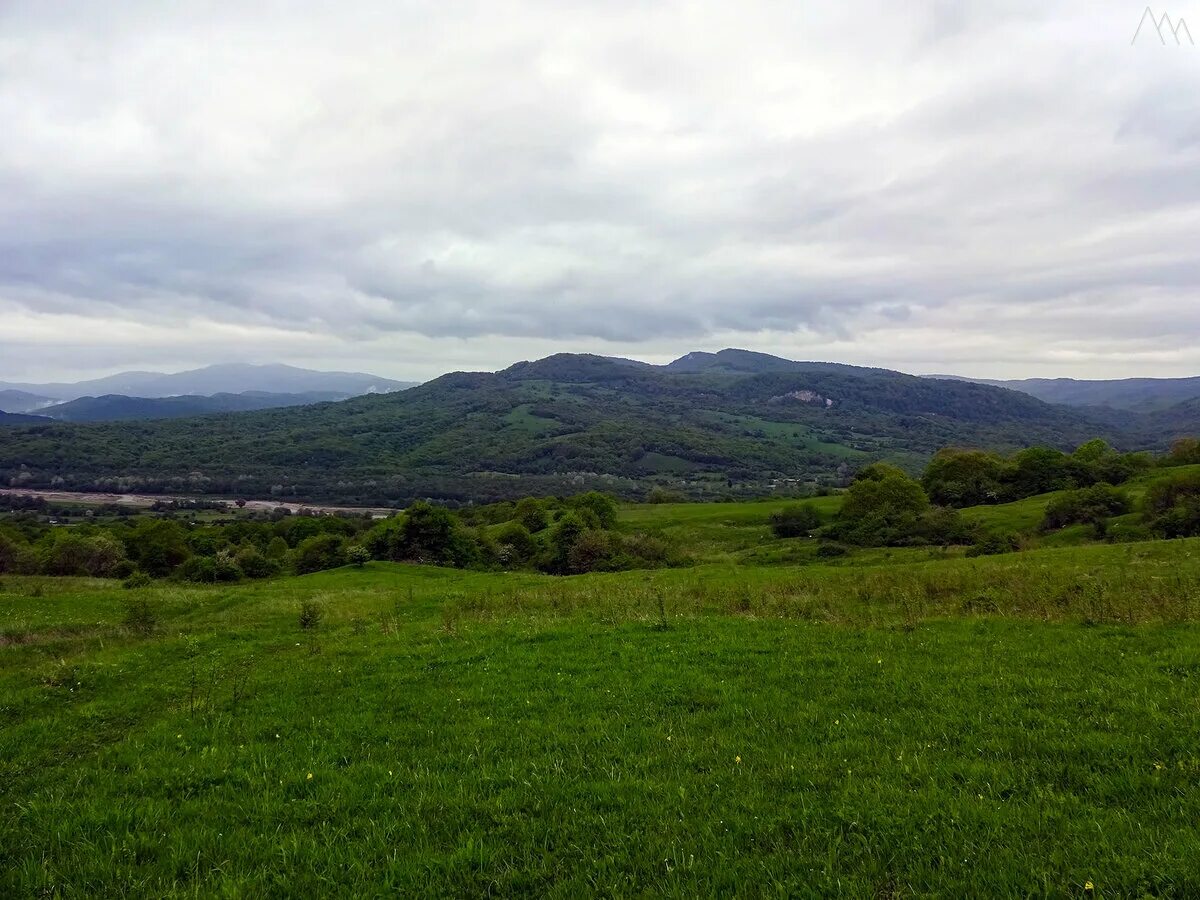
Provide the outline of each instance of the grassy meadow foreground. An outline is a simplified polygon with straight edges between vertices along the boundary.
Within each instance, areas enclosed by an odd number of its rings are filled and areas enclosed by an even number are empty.
[[[713,561],[687,568],[572,576],[476,572],[377,562],[298,577],[216,586],[157,582],[128,591],[112,580],[4,576],[0,582],[0,891],[3,896],[327,895],[335,892],[529,895],[1196,896],[1200,877],[1200,539],[1050,548],[971,559],[906,548],[831,563],[772,567]],[[630,511],[699,537],[708,514],[738,517],[739,507]],[[755,553],[748,532],[712,559]]]

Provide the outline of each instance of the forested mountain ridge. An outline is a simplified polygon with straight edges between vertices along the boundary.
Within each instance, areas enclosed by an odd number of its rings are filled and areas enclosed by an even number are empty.
[[[250,391],[241,393],[218,393],[210,396],[194,395],[149,398],[120,395],[105,395],[97,397],[83,397],[39,409],[37,415],[65,422],[92,422],[146,420],[176,418],[226,412],[250,411],[311,404],[346,399],[350,396],[333,392],[315,392],[291,394]]]
[[[45,424],[6,428],[0,435],[0,483],[102,490],[187,491],[370,503],[402,502],[421,496],[462,501],[600,487],[631,497],[658,483],[694,496],[763,493],[781,482],[837,480],[865,461],[889,459],[915,467],[943,445],[968,445],[1004,450],[1039,443],[1068,448],[1098,434],[1128,448],[1121,429],[1012,391],[969,382],[932,380],[884,370],[820,363],[799,363],[742,351],[726,351],[654,366],[590,355],[559,354],[492,373],[452,373],[401,393],[357,397],[340,403],[166,421],[85,425]]]

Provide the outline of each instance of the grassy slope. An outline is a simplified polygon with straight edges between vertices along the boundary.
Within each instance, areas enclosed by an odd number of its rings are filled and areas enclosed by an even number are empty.
[[[840,509],[841,497],[836,495],[808,500],[774,499],[747,502],[700,504],[695,503],[631,504],[622,507],[621,520],[628,529],[662,534],[703,562],[784,563],[813,561],[815,541],[775,539],[769,527],[770,514],[799,502],[813,503],[828,521]],[[1005,504],[973,507],[962,510],[963,517],[994,529],[1013,531],[1029,536],[1039,547],[1074,546],[1093,541],[1092,532],[1088,526],[1071,526],[1049,534],[1037,533],[1048,504],[1063,492],[1052,492]],[[1151,483],[1185,474],[1200,474],[1200,466],[1185,466],[1153,470],[1122,486],[1137,507]],[[880,559],[912,559],[940,558],[946,554],[937,549],[905,548],[882,551],[871,549],[854,551],[850,564]],[[1139,517],[1136,513],[1118,518],[1112,533],[1118,536],[1122,528],[1137,524]]]
[[[557,579],[384,565],[230,588],[153,587],[145,592],[161,617],[156,633],[142,638],[119,627],[127,593],[101,581],[6,578],[0,591],[0,798],[0,894],[148,895],[243,892],[298,896],[358,892],[595,894],[1076,895],[1092,880],[1099,895],[1186,895],[1200,880],[1197,655],[1200,645],[1200,541],[1041,551],[990,559],[852,568],[743,568],[728,566]],[[300,599],[318,598],[328,614],[315,634],[297,628]]]

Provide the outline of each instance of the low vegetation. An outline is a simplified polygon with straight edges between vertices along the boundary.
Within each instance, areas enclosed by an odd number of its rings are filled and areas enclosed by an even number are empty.
[[[777,567],[716,565],[571,577],[462,570],[386,562],[236,585],[155,582],[127,592],[102,579],[8,575],[0,579],[0,803],[0,894],[12,896],[322,895],[330,890],[367,895],[705,895],[754,893],[865,896],[1187,896],[1199,876],[1195,678],[1200,639],[1200,545],[1184,540],[1082,546],[980,558]]]

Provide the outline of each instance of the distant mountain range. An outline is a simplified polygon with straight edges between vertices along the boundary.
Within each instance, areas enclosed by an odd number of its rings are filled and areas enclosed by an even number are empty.
[[[930,378],[967,381],[1020,391],[1049,403],[1086,407],[1108,407],[1112,409],[1140,412],[1151,412],[1168,408],[1184,401],[1200,397],[1200,377],[1164,378],[1134,378],[1107,380],[1082,380],[1067,378],[1036,378],[1009,380],[976,379],[950,375],[931,375]]]
[[[917,471],[935,450],[951,444],[1010,450],[1035,443],[1069,448],[1098,435],[1125,447],[1159,446],[1177,425],[1170,417],[1152,421],[1124,412],[1118,418],[1043,402],[1024,393],[965,381],[942,380],[832,363],[794,361],[737,349],[716,353],[692,353],[663,366],[589,355],[559,354],[492,373],[451,373],[409,390],[322,404],[161,421],[78,424],[48,422],[0,427],[0,483],[100,490],[180,491],[383,505],[423,497],[462,502],[535,494],[573,493],[595,487],[634,497],[657,483],[696,497],[763,494],[783,485],[815,480],[837,482],[864,463],[885,458]]]
[[[145,372],[127,372],[92,380],[70,383],[0,383],[0,409],[9,412],[30,412],[58,403],[85,397],[116,395],[137,398],[154,398],[246,393],[251,392],[275,394],[324,394],[348,397],[371,393],[386,393],[411,387],[416,383],[397,381],[363,373],[324,372],[283,365],[222,364],[177,373]]]

